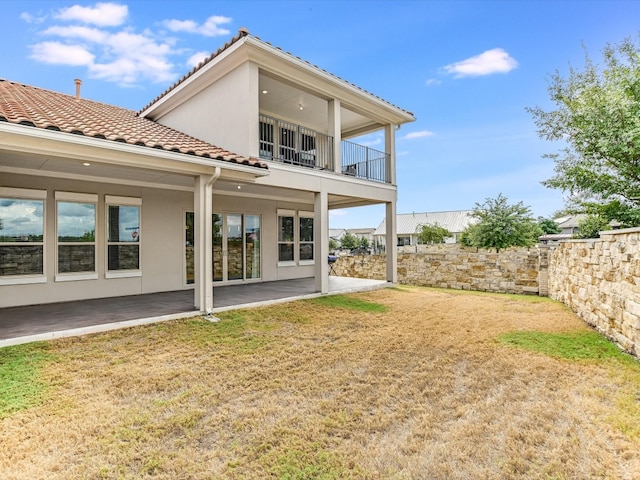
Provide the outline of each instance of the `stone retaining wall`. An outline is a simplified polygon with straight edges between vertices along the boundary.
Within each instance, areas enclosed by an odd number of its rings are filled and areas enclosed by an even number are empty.
[[[640,228],[601,232],[601,238],[596,240],[573,240],[560,243],[551,256],[549,270],[549,296],[567,305],[585,321],[600,331],[630,353],[640,356]]]
[[[547,268],[547,254],[541,257],[539,249],[510,249],[496,253],[491,251],[465,247],[455,244],[432,246],[406,247],[398,251],[398,280],[400,284],[506,293],[529,294],[540,294],[540,276],[546,277]],[[386,279],[385,255],[367,255],[339,257],[334,267],[336,274],[344,276],[360,278]],[[546,291],[546,278],[543,283]]]

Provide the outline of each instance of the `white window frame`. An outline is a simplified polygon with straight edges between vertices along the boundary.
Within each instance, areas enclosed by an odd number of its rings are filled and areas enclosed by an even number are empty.
[[[298,217],[296,222],[297,226],[297,234],[298,236],[296,244],[296,258],[298,259],[299,265],[314,265],[316,256],[315,234],[315,217],[314,212],[302,211],[298,211]],[[300,237],[300,218],[311,218],[314,222],[313,228],[314,230],[313,240],[309,241],[303,241]],[[313,249],[313,259],[309,260],[303,260],[299,258],[300,252],[300,247],[304,244],[311,244]]]
[[[137,277],[142,277],[142,240],[135,243],[138,247],[139,268],[130,270],[109,270],[108,265],[109,251],[109,246],[121,244],[126,245],[133,245],[129,242],[124,243],[120,242],[108,242],[109,228],[108,222],[109,220],[109,206],[135,206],[139,207],[139,231],[140,237],[142,232],[142,198],[138,197],[130,197],[105,195],[105,241],[106,245],[104,263],[105,261],[105,279]]]
[[[297,255],[296,248],[298,235],[297,231],[298,229],[295,210],[291,210],[277,209],[277,240],[278,266],[296,266]],[[292,242],[286,242],[280,241],[279,217],[293,217],[293,238]],[[280,247],[281,244],[288,244],[293,243],[293,260],[282,261],[279,259]]]
[[[97,218],[98,208],[98,194],[89,194],[55,191],[56,211],[55,254],[55,269],[56,273],[55,278],[55,282],[93,280],[98,279],[98,275],[97,268],[98,264],[97,255],[97,242],[99,231]],[[95,219],[94,223],[95,227],[94,238],[94,242],[59,242],[58,227],[59,227],[58,216],[58,202],[91,204],[95,204]],[[93,245],[94,249],[94,272],[79,272],[61,273],[58,271],[59,265],[59,259],[58,257],[60,245]]]
[[[46,269],[47,259],[47,250],[46,246],[47,234],[47,190],[28,189],[8,187],[0,187],[0,197],[5,198],[12,198],[26,200],[43,200],[43,238],[42,242],[21,242],[17,243],[11,242],[3,242],[2,245],[10,246],[19,245],[42,245],[43,253],[43,269],[42,274],[30,274],[0,277],[0,285],[15,285],[47,283]]]

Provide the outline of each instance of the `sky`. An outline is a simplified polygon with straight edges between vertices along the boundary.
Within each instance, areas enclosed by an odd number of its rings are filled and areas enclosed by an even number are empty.
[[[640,1],[428,1],[414,0],[236,1],[142,0],[90,2],[80,1],[22,1],[0,0],[0,17],[4,40],[0,45],[0,78],[71,94],[75,94],[74,78],[83,79],[82,97],[138,111],[194,67],[201,59],[225,45],[243,26],[258,37],[415,114],[416,121],[402,126],[396,133],[398,213],[468,210],[502,193],[513,204],[520,202],[529,207],[533,216],[550,217],[564,206],[563,192],[544,187],[541,182],[554,174],[554,162],[542,155],[556,152],[563,146],[539,138],[528,107],[554,108],[547,91],[552,73],[567,74],[570,67],[582,69],[586,51],[597,64],[606,43],[615,44],[628,37],[637,39],[640,28]],[[330,228],[376,228],[384,217],[384,205],[331,211]],[[381,137],[368,138],[374,149]]]

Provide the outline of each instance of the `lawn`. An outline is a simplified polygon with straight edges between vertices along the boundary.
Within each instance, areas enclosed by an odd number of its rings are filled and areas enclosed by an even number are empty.
[[[541,298],[402,287],[346,296],[327,297],[220,314],[220,323],[191,319],[0,350],[0,479],[11,479],[392,479],[640,479],[640,365],[594,333],[561,304]]]

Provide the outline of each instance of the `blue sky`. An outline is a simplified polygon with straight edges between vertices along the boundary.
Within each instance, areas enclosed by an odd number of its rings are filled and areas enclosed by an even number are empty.
[[[67,1],[4,1],[0,2],[4,41],[0,46],[0,74],[2,78],[71,94],[75,93],[74,78],[83,78],[82,97],[139,110],[194,66],[200,58],[218,49],[244,26],[256,36],[414,113],[418,121],[403,126],[397,133],[398,213],[472,209],[475,203],[504,194],[512,204],[521,201],[537,216],[549,216],[564,205],[561,192],[543,187],[539,182],[553,175],[553,162],[541,156],[558,150],[561,146],[539,139],[527,107],[553,108],[546,94],[550,73],[566,73],[570,65],[581,69],[584,59],[583,44],[596,62],[605,43],[616,43],[626,37],[637,37],[640,24],[640,2],[632,1],[275,1]],[[334,211],[329,218],[331,228],[376,227],[384,216],[383,206]]]

